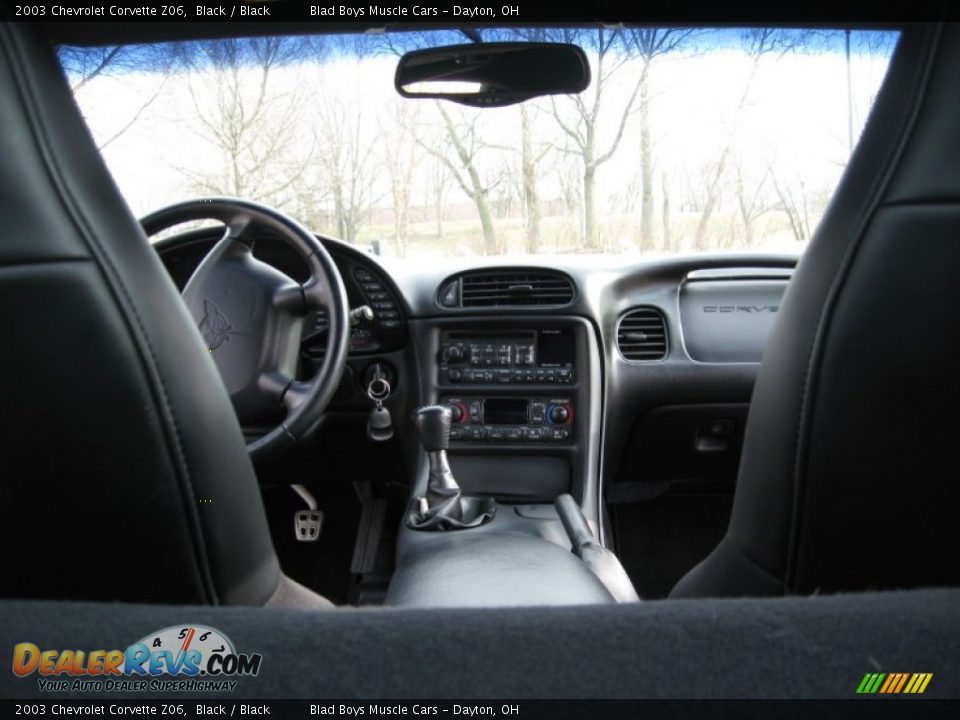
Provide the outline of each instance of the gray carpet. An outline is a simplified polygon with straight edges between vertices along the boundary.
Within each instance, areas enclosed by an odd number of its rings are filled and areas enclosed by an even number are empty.
[[[0,602],[0,647],[9,654],[16,642],[30,641],[46,649],[122,648],[155,630],[176,624],[205,623],[226,633],[240,652],[259,652],[264,656],[259,677],[243,679],[233,697],[314,698],[551,698],[678,697],[737,698],[818,697],[854,699],[856,687],[866,672],[933,672],[925,698],[960,697],[960,589],[809,598],[653,602],[621,606],[426,611],[422,610],[346,609],[316,613],[266,609],[169,607],[10,601]],[[0,672],[0,697],[36,696],[36,678],[19,679],[9,671]]]

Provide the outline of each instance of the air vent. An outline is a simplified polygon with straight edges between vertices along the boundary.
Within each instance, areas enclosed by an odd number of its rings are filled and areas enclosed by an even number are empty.
[[[632,361],[655,361],[665,357],[667,350],[667,338],[664,317],[660,311],[654,308],[640,307],[629,311],[621,318],[617,333],[617,345],[623,357]]]
[[[461,307],[517,306],[548,305],[560,306],[570,304],[574,298],[574,289],[571,281],[563,275],[533,271],[511,271],[505,272],[471,273],[461,277]]]

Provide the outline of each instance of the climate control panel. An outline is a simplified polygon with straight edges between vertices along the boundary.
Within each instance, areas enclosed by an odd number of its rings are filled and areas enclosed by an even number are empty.
[[[441,402],[451,409],[451,441],[468,441],[502,443],[564,443],[572,438],[575,415],[573,401],[568,397],[515,397],[458,396],[441,398]]]

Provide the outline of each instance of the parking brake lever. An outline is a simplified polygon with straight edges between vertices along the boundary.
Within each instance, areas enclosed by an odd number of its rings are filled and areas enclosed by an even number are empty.
[[[630,579],[619,560],[610,550],[602,546],[595,537],[580,507],[570,494],[565,493],[555,499],[555,507],[571,544],[571,550],[594,574],[603,584],[614,599],[619,603],[638,602],[640,599]]]

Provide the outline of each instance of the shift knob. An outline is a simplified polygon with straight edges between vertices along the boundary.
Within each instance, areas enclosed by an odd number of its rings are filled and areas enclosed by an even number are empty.
[[[428,452],[434,452],[447,449],[451,422],[451,412],[448,407],[439,405],[420,407],[413,415],[413,421],[424,449]]]

